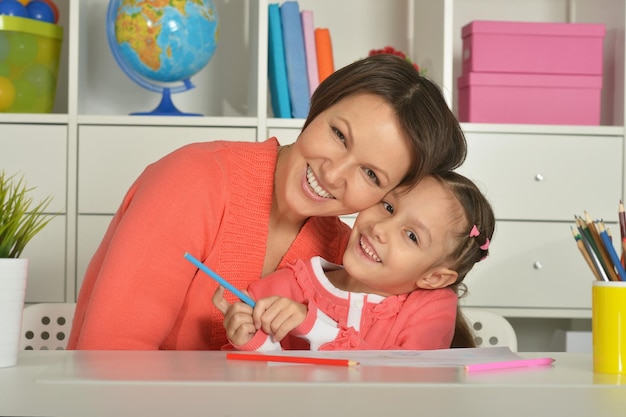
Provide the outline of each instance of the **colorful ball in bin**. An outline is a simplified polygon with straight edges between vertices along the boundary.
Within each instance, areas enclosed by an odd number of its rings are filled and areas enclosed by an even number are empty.
[[[58,8],[55,3],[51,0],[40,0],[48,4],[52,10],[54,15],[54,23],[58,23],[59,17],[59,12]]]
[[[9,77],[10,73],[10,68],[7,62],[5,61],[0,61],[0,77]]]
[[[26,8],[23,4],[16,0],[0,0],[0,15],[14,16],[21,17],[28,17],[28,14]]]
[[[12,82],[6,77],[0,76],[0,111],[5,111],[9,109],[13,104],[15,100],[15,88]]]
[[[38,97],[49,95],[53,92],[55,85],[55,78],[46,65],[38,64],[33,64],[24,70],[22,74],[22,78],[29,82],[34,87]]]
[[[63,32],[60,26],[37,20],[13,16],[0,15],[0,78],[3,77],[0,95],[0,112],[19,113],[43,113],[52,111],[54,104],[57,80],[56,80],[62,43],[62,36]],[[1,3],[7,0],[0,0]]]
[[[9,109],[10,112],[19,113],[27,113],[32,111],[37,99],[37,92],[35,87],[28,81],[22,78],[16,78],[13,82],[15,89],[15,99],[12,106]]]
[[[9,42],[6,35],[4,33],[0,32],[0,62],[5,61],[7,58],[9,50]]]
[[[35,63],[40,63],[47,64],[56,60],[60,53],[61,44],[52,42],[47,38],[41,37],[37,37],[37,54],[35,59]]]
[[[16,32],[8,32],[7,35],[9,43],[9,50],[7,60],[11,65],[23,67],[30,64],[35,61],[37,54],[37,41],[36,36],[30,33]]]
[[[38,0],[31,0],[26,6],[27,13],[29,18],[49,23],[55,23],[55,18],[54,11],[50,5],[44,1]]]

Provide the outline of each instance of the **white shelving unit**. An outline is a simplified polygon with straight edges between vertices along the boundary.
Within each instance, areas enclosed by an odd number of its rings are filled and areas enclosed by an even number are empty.
[[[498,221],[491,259],[477,267],[467,279],[471,293],[464,303],[495,310],[514,318],[542,318],[555,321],[590,318],[590,274],[568,231],[574,215],[585,210],[612,223],[617,219],[617,203],[624,194],[624,79],[626,10],[623,0],[341,0],[299,0],[301,9],[313,10],[315,26],[330,28],[336,68],[368,55],[369,50],[390,45],[406,52],[440,84],[452,109],[456,112],[456,80],[461,70],[461,27],[473,20],[497,20],[604,23],[606,29],[601,126],[559,126],[463,124],[469,143],[468,161],[460,170],[481,184],[494,205]],[[284,143],[295,140],[304,120],[273,118],[268,103],[267,72],[267,0],[215,0],[221,26],[217,51],[206,68],[191,79],[196,89],[172,97],[180,110],[201,113],[202,117],[129,116],[131,112],[154,109],[161,97],[134,84],[118,67],[107,45],[106,29],[107,0],[56,0],[65,32],[55,108],[51,114],[0,114],[0,167],[24,173],[29,183],[37,187],[35,198],[53,194],[57,219],[26,249],[32,263],[26,302],[73,301],[82,281],[84,270],[125,190],[147,164],[188,142],[219,139],[259,141],[275,134]]]

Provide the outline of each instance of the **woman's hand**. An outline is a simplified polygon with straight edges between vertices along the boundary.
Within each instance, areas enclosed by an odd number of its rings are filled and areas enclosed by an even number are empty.
[[[261,329],[267,334],[271,336],[274,342],[279,342],[291,331],[297,327],[305,320],[308,310],[307,306],[284,297],[272,296],[256,301],[256,305],[252,313],[253,322],[256,329]]]
[[[253,320],[253,308],[242,302],[236,302],[232,304],[228,303],[224,298],[224,288],[219,286],[213,294],[212,301],[216,308],[224,314],[224,319],[223,323],[228,340],[235,346],[242,346],[251,340],[258,329],[255,326]]]

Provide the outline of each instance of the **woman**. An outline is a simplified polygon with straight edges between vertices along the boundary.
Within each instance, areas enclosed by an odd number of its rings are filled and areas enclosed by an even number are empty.
[[[427,173],[455,168],[463,162],[466,152],[465,137],[437,87],[417,73],[411,64],[393,55],[376,55],[356,62],[337,71],[320,85],[311,99],[311,110],[298,139],[292,146],[281,147],[274,138],[262,143],[213,142],[188,145],[168,155],[145,169],[126,194],[87,270],[79,296],[68,349],[218,349],[227,342],[220,312],[210,302],[216,285],[182,257],[186,251],[194,255],[240,289],[293,260],[318,255],[339,264],[350,230],[337,216],[357,212],[374,204],[398,184],[413,184]]]

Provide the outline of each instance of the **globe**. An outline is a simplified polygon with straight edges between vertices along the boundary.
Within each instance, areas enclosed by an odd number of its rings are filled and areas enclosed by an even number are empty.
[[[195,87],[190,79],[208,64],[215,52],[219,36],[219,22],[217,13],[212,0],[109,0],[106,23],[108,42],[115,60],[126,75],[143,88],[163,94],[160,103],[153,111],[132,113],[139,115],[200,115],[195,113],[184,113],[177,109],[172,102],[171,94],[183,92]]]

